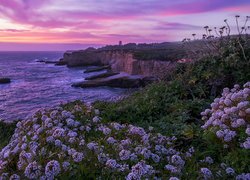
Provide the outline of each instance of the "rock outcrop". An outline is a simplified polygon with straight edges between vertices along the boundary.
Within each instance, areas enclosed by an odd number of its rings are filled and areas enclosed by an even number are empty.
[[[0,84],[6,84],[11,82],[11,79],[9,78],[1,78],[0,76]]]
[[[110,77],[104,78],[102,78],[91,80],[75,83],[71,86],[75,87],[79,87],[84,88],[92,87],[107,86],[111,87],[128,88],[136,88],[143,87],[155,81],[156,81],[156,79],[152,77],[151,78],[140,76],[132,76],[127,74],[121,73],[118,74]]]
[[[96,72],[109,69],[112,68],[108,65],[104,66],[102,66],[98,67],[90,68],[84,71],[84,73]]]
[[[109,77],[120,74],[118,73],[110,72],[106,72],[104,73],[100,73],[102,74],[95,75],[88,77],[85,78],[85,80],[91,80],[103,78]]]

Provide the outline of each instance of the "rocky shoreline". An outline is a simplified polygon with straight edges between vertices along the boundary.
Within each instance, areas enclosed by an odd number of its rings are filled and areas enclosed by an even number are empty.
[[[64,53],[63,58],[59,60],[56,64],[68,65],[68,67],[89,66],[97,66],[94,68],[89,68],[83,72],[85,73],[98,72],[106,71],[99,75],[92,77],[91,76],[87,78],[81,82],[72,84],[73,87],[80,87],[84,88],[89,87],[95,87],[104,86],[126,88],[134,88],[143,87],[147,85],[156,81],[162,75],[172,71],[176,67],[177,61],[172,61],[168,60],[164,61],[160,60],[141,60],[135,59],[133,55],[130,51],[114,50],[108,50],[89,48],[85,50],[73,51],[68,51]]]

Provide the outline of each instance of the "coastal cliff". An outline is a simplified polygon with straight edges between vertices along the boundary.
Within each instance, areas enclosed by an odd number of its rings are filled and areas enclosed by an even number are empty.
[[[176,62],[171,61],[149,60],[141,60],[135,59],[133,53],[124,51],[116,50],[117,51],[111,50],[104,50],[106,51],[96,50],[91,48],[86,50],[74,51],[64,53],[63,61],[67,64],[68,67],[81,66],[100,66],[109,65],[112,72],[125,72],[132,75],[156,76],[158,76],[164,72],[168,72],[170,70],[175,66]]]

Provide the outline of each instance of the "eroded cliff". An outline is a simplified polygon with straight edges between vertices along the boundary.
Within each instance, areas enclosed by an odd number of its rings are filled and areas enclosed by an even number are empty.
[[[147,60],[136,60],[131,52],[117,51],[101,51],[90,49],[92,50],[87,50],[68,52],[65,53],[63,59],[69,67],[77,66],[106,65],[110,65],[113,72],[125,72],[132,75],[156,76],[159,76],[163,74],[163,72],[168,72],[174,67],[176,63],[172,61]]]

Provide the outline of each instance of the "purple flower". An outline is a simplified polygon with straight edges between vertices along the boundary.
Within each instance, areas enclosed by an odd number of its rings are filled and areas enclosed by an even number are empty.
[[[120,150],[119,156],[121,160],[128,160],[130,157],[131,152],[127,150],[122,150],[121,152]]]
[[[156,154],[151,154],[151,157],[154,162],[157,163],[160,161],[160,157]]]
[[[227,167],[229,168],[225,168],[227,169],[225,170],[228,175],[234,175],[235,173],[234,169],[230,167]]]
[[[59,162],[55,160],[51,160],[53,161],[48,162],[45,168],[45,173],[46,177],[51,178],[53,178],[59,174],[61,170]]]
[[[38,179],[41,174],[41,169],[43,168],[39,165],[37,165],[39,164],[35,161],[31,163],[25,168],[25,172],[24,173],[27,178],[32,179]]]
[[[165,165],[164,169],[165,167],[165,169],[170,171],[172,173],[177,173],[178,171],[177,167],[176,167],[172,165],[168,164],[169,165]]]
[[[116,160],[112,159],[110,159],[106,162],[106,166],[112,168],[112,169],[116,168],[118,164],[117,164]]]
[[[172,163],[178,166],[182,166],[180,167],[184,166],[185,162],[186,161],[182,160],[182,158],[178,155],[173,155],[171,159]]]
[[[201,172],[204,178],[207,179],[211,178],[213,176],[211,171],[207,168],[201,168]]]
[[[81,162],[82,161],[84,157],[83,153],[76,152],[74,153],[73,153],[72,157],[75,163],[76,162]]]

